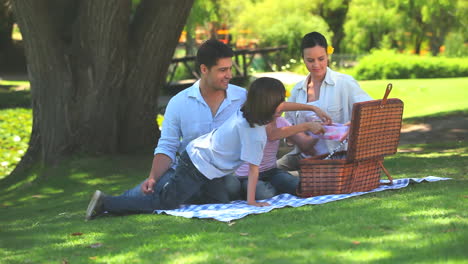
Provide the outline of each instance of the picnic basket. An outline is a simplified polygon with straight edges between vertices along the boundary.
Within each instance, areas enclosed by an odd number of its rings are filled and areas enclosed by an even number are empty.
[[[302,197],[307,197],[331,194],[340,194],[367,191],[377,188],[380,184],[381,170],[386,174],[392,184],[392,177],[383,165],[384,156],[395,154],[397,150],[400,134],[403,110],[403,102],[396,98],[387,99],[392,87],[390,83],[386,89],[383,99],[356,103],[353,105],[352,116],[348,141],[348,150],[331,154],[346,157],[337,159],[323,159],[329,156],[328,154],[307,158],[300,161],[300,182],[297,193]]]

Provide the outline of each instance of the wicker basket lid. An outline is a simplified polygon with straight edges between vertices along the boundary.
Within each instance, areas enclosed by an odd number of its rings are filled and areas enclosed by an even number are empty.
[[[348,146],[348,151],[347,160],[349,161],[369,159],[396,153],[399,142],[403,110],[403,102],[399,99],[394,98],[386,99],[387,93],[383,100],[375,100],[357,103],[353,104],[353,108]]]

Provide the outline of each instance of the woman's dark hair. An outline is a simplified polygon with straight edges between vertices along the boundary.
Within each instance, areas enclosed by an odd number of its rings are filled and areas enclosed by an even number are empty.
[[[200,65],[204,64],[208,69],[217,64],[218,59],[223,58],[230,58],[234,55],[233,51],[230,47],[223,43],[215,39],[209,39],[202,44],[199,48],[197,52],[196,61],[197,67],[199,70]]]
[[[250,86],[248,92],[247,99],[241,109],[243,116],[252,128],[255,124],[260,125],[265,125],[272,121],[277,107],[283,102],[285,101],[285,87],[279,80],[268,77],[263,77],[255,80]]]
[[[304,36],[301,43],[301,58],[304,54],[303,53],[305,48],[311,48],[316,46],[320,46],[324,48],[327,52],[327,49],[328,45],[326,39],[321,33],[315,32],[311,32],[304,35]]]

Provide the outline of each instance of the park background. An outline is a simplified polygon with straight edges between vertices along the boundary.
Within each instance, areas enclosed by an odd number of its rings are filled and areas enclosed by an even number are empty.
[[[127,9],[131,26],[159,4],[168,16],[154,24],[163,24],[172,31],[161,34],[147,42],[169,39],[164,47],[154,46],[157,54],[170,49],[170,54],[158,64],[139,69],[144,75],[126,79],[126,87],[140,88],[142,82],[154,90],[149,98],[151,113],[146,120],[151,120],[151,145],[137,150],[121,146],[95,149],[107,134],[91,123],[89,130],[96,130],[95,141],[81,140],[94,134],[86,132],[64,150],[51,148],[54,155],[48,155],[44,147],[24,158],[29,151],[34,111],[38,112],[35,127],[45,135],[44,127],[37,124],[51,116],[41,107],[62,105],[60,90],[65,90],[64,79],[40,81],[49,72],[60,74],[51,58],[72,50],[77,25],[84,25],[91,20],[94,28],[105,24],[109,10],[114,11],[115,1],[84,4],[91,15],[80,17],[83,8],[75,1],[44,1],[50,9],[46,10],[23,1],[4,1],[0,2],[0,193],[0,258],[2,263],[155,263],[312,263],[393,263],[397,262],[426,263],[462,263],[467,261],[466,247],[468,243],[467,214],[467,152],[468,2],[460,0],[433,1],[403,0],[380,1],[362,0],[337,1],[221,0],[182,1],[173,10],[160,1],[120,1],[130,3],[117,10]],[[250,57],[247,77],[238,81],[245,86],[255,77],[267,74],[281,77],[289,91],[297,78],[306,74],[298,48],[302,36],[309,31],[321,31],[334,48],[330,67],[353,76],[372,97],[381,98],[388,82],[394,86],[391,96],[403,99],[405,106],[403,130],[398,154],[385,159],[385,165],[395,178],[422,177],[430,175],[454,178],[450,181],[410,186],[403,190],[372,194],[331,204],[277,210],[264,215],[252,216],[228,224],[205,220],[192,220],[160,215],[138,215],[122,217],[108,217],[88,223],[83,222],[84,210],[92,192],[99,188],[115,195],[143,180],[149,172],[157,127],[157,115],[164,113],[164,103],[180,86],[170,84],[193,79],[192,65],[175,67],[174,59],[193,56],[199,43],[208,38],[216,38],[229,44],[236,50],[259,50],[272,47],[282,47],[280,51]],[[111,112],[101,113],[92,99],[88,105],[79,100],[80,106],[95,114],[97,122],[124,118]],[[30,8],[44,25],[27,23]],[[79,32],[81,39],[96,44],[91,32]],[[45,42],[58,53],[43,48],[39,55],[31,54],[32,46],[46,48]],[[47,14],[60,14],[55,24],[47,24]],[[119,42],[112,37],[120,32],[103,35],[110,44]],[[56,39],[49,31],[36,31],[50,27],[60,33]],[[91,65],[106,66],[117,64],[115,60],[99,65],[101,58]],[[145,39],[135,33],[128,36],[129,41]],[[119,84],[112,79],[103,78],[100,83]],[[58,42],[69,43],[68,50],[54,44]],[[57,90],[44,88],[44,84],[56,86]],[[78,69],[87,63],[77,59]],[[45,69],[38,76],[38,65]],[[121,48],[132,50],[135,44]],[[145,75],[157,75],[153,81]],[[25,73],[28,60],[30,74]],[[138,103],[138,97],[127,96]],[[155,28],[142,28],[145,33]],[[54,124],[60,131],[60,121]]]

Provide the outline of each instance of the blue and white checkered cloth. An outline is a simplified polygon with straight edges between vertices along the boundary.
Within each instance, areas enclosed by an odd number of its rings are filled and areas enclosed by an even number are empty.
[[[393,185],[382,185],[377,188],[367,192],[356,192],[348,194],[326,195],[307,198],[301,198],[288,194],[281,194],[271,198],[261,201],[268,202],[270,206],[261,207],[251,206],[246,203],[246,201],[234,201],[228,204],[215,204],[193,205],[186,205],[174,210],[156,210],[155,212],[159,214],[163,213],[176,216],[180,216],[188,218],[211,218],[219,221],[226,222],[242,218],[250,214],[256,214],[265,213],[277,208],[287,207],[285,206],[297,207],[305,205],[310,205],[321,204],[344,199],[369,193],[389,190],[400,189],[408,186],[410,182],[420,183],[424,181],[431,182],[451,179],[432,176],[422,178],[412,178],[396,179],[393,181]],[[381,180],[382,183],[388,183],[388,180]]]

